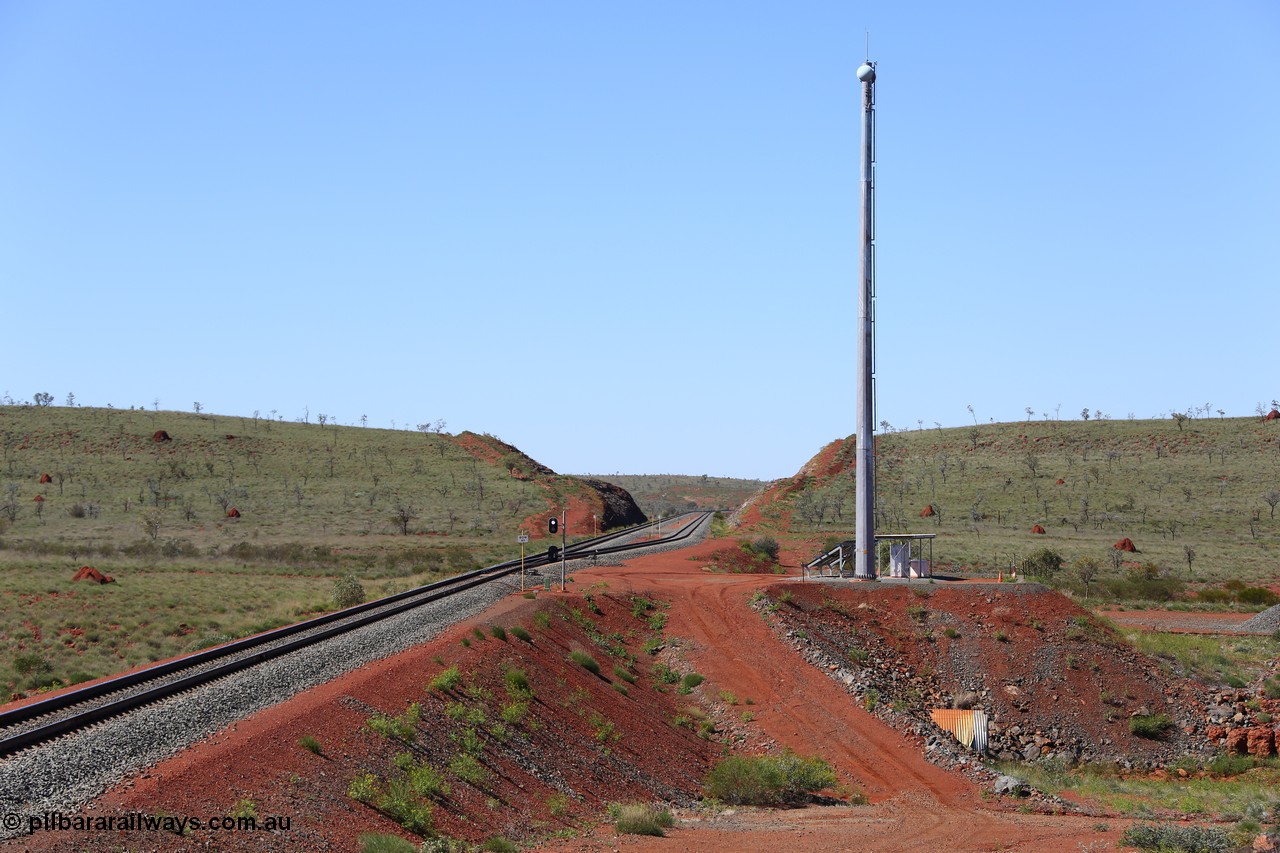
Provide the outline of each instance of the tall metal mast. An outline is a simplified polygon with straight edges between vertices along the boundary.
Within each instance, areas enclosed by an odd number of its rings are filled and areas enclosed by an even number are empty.
[[[872,434],[874,423],[874,183],[874,97],[876,74],[874,64],[869,60],[857,69],[857,76],[862,85],[862,112],[861,213],[862,235],[859,258],[858,349],[857,361],[858,381],[856,416],[856,528],[855,578],[872,580],[876,575],[875,554],[875,458]]]

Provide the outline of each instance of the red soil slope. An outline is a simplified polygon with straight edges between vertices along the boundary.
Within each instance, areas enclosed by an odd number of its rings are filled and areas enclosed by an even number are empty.
[[[514,596],[487,613],[479,625],[460,625],[436,641],[372,665],[240,723],[102,796],[85,814],[225,815],[240,801],[251,800],[259,816],[291,816],[291,830],[271,837],[198,833],[185,837],[119,833],[102,843],[138,849],[271,849],[352,850],[361,831],[407,833],[386,816],[346,795],[352,777],[365,770],[389,778],[392,757],[407,746],[371,733],[366,724],[373,713],[400,714],[413,701],[422,702],[422,716],[412,735],[412,755],[440,768],[457,752],[470,714],[482,714],[486,722],[475,724],[486,781],[477,787],[450,776],[451,793],[434,804],[437,830],[475,841],[501,833],[546,850],[635,849],[697,851],[786,850],[1049,850],[1117,839],[1124,822],[1105,833],[1094,832],[1095,818],[1021,813],[981,794],[974,782],[924,761],[917,742],[868,713],[837,683],[782,642],[748,602],[753,592],[777,583],[774,577],[707,574],[699,561],[722,543],[711,541],[692,548],[578,573],[575,588],[591,594],[599,615],[584,596],[540,593],[537,602]],[[749,753],[788,748],[829,759],[846,786],[866,793],[871,804],[730,815],[710,820],[689,819],[663,839],[619,838],[597,824],[608,802],[630,800],[690,801],[714,756],[723,748],[674,723],[677,716],[697,720],[704,714],[722,742]],[[503,675],[512,666],[526,672],[535,695],[526,718],[495,736],[494,723],[509,699]],[[707,680],[688,696],[658,690],[654,663],[659,660],[683,671],[697,670]],[[84,837],[55,834],[22,839],[26,850],[81,850]],[[534,642],[476,638],[472,627],[526,625]],[[640,646],[655,633],[648,619],[665,612],[667,647],[653,659]],[[464,680],[448,695],[424,687],[450,663],[458,665]],[[565,659],[575,649],[589,652],[602,666],[598,677]],[[638,614],[633,595],[670,603]],[[303,735],[315,737],[324,748],[319,756],[298,746]],[[574,830],[577,838],[540,842],[560,830]],[[633,685],[617,675],[616,664],[637,679]]]

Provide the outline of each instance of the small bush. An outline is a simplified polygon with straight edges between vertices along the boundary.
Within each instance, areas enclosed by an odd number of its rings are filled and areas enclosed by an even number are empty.
[[[335,609],[343,609],[363,603],[366,599],[365,589],[353,575],[346,575],[334,581],[332,594]]]
[[[572,650],[569,656],[570,660],[595,675],[600,675],[600,667],[597,661],[587,653],[580,650]]]
[[[613,668],[613,674],[618,678],[631,684],[635,683],[637,679],[635,675],[621,665],[615,665]]]
[[[655,679],[662,684],[674,684],[680,680],[680,674],[672,669],[664,663],[659,662],[654,665],[653,672]]]
[[[1058,552],[1048,548],[1042,548],[1029,555],[1022,563],[1021,570],[1023,574],[1047,578],[1051,578],[1061,570],[1064,560]]]
[[[499,713],[504,722],[510,725],[517,725],[524,719],[528,712],[528,704],[522,701],[512,703],[504,706]]]
[[[431,804],[419,800],[414,794],[407,780],[398,779],[390,782],[384,792],[377,798],[376,808],[394,820],[406,829],[424,837],[433,831],[432,808]]]
[[[735,756],[725,759],[713,767],[707,778],[705,787],[709,796],[733,805],[769,805],[798,804],[807,801],[812,793],[835,785],[838,780],[829,764],[822,759],[802,757],[786,750],[782,755],[750,757]]]
[[[449,770],[459,779],[479,788],[484,786],[488,779],[488,770],[473,756],[464,752],[455,756],[449,763]]]
[[[412,740],[416,726],[420,719],[422,707],[420,703],[415,702],[410,705],[403,714],[393,717],[383,714],[376,714],[370,717],[367,723],[369,728],[384,737],[396,739],[407,742]]]
[[[517,853],[518,847],[514,842],[502,836],[496,836],[486,840],[481,846],[481,850],[487,853]]]
[[[770,536],[761,536],[752,541],[751,547],[756,553],[766,557],[773,562],[777,562],[779,554],[779,544],[776,539]]]
[[[1158,739],[1164,736],[1173,726],[1172,720],[1165,714],[1156,714],[1152,715],[1139,715],[1131,718],[1129,724],[1130,732],[1136,736],[1151,739]]]
[[[501,641],[506,642],[507,640],[507,631],[501,626],[493,625],[490,630],[493,637]]]
[[[646,804],[625,804],[616,809],[615,828],[620,833],[664,837],[663,830],[674,825],[674,818],[668,810],[658,810]]]
[[[1262,587],[1247,587],[1239,591],[1237,595],[1238,600],[1242,603],[1254,605],[1264,605],[1270,607],[1280,602],[1280,598],[1272,590]]]
[[[399,836],[380,833],[366,833],[359,836],[361,853],[418,853],[418,846]]]
[[[349,797],[363,803],[371,803],[377,793],[376,786],[376,779],[371,773],[360,773],[353,778],[349,785],[347,793]]]
[[[678,693],[687,694],[702,683],[705,679],[701,674],[695,673],[689,673],[683,677]]]
[[[1182,826],[1171,824],[1134,824],[1123,832],[1121,843],[1141,850],[1158,851],[1162,853],[1178,853],[1182,851],[1189,853],[1211,853],[1236,849],[1226,831],[1214,827]]]
[[[444,670],[431,680],[428,685],[428,690],[434,692],[448,693],[454,690],[461,682],[461,674],[457,666],[454,665]]]
[[[524,627],[516,626],[509,629],[511,634],[521,641],[528,643],[532,643],[532,636]]]
[[[316,755],[323,755],[323,748],[318,739],[310,735],[305,735],[299,739],[298,744],[303,748],[311,752]]]
[[[534,695],[525,671],[513,668],[506,671],[504,679],[507,692],[510,697],[517,700],[524,700],[531,699]]]

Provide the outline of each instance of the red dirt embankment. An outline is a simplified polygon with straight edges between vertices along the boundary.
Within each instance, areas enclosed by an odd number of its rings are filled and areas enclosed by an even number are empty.
[[[355,850],[360,832],[407,833],[385,814],[347,795],[353,777],[370,771],[381,787],[394,776],[395,755],[405,753],[442,771],[451,791],[433,800],[436,830],[474,841],[502,834],[544,850],[743,851],[1052,850],[1117,839],[1124,822],[1104,834],[1092,830],[1096,818],[1016,813],[983,796],[975,784],[925,761],[915,742],[867,712],[824,672],[804,662],[747,603],[753,592],[779,582],[776,577],[707,574],[698,561],[723,543],[710,541],[688,549],[577,573],[575,588],[592,596],[539,593],[536,603],[513,595],[474,623],[460,625],[433,642],[373,664],[235,725],[99,798],[82,814],[224,815],[249,802],[259,817],[289,816],[291,829],[274,835],[193,833],[186,837],[120,833],[95,836],[105,846],[175,849],[272,849]],[[871,803],[775,811],[741,810],[714,818],[689,817],[661,840],[617,835],[600,824],[607,802],[637,800],[686,802],[697,796],[708,765],[724,747],[694,734],[704,716],[717,738],[748,754],[785,747],[829,760],[846,786],[866,793]],[[421,702],[421,716],[407,742],[379,736],[367,727],[373,714],[400,715],[414,702]],[[512,698],[505,675],[510,668],[526,672],[532,693],[525,716],[496,728]],[[657,662],[707,677],[690,695],[679,695],[659,679]],[[24,849],[83,850],[84,837],[58,833],[22,839]],[[481,765],[482,780],[470,784],[449,769],[452,759],[469,749]],[[457,665],[462,678],[448,693],[425,689],[449,665]],[[586,651],[601,664],[599,676],[567,660],[572,651]],[[641,646],[655,636],[664,613],[666,648],[651,657]],[[508,628],[506,641],[473,633],[493,624]],[[530,631],[532,642],[519,641],[509,629],[520,625]],[[316,738],[321,755],[299,746],[304,735]],[[670,603],[646,609],[633,596]],[[571,839],[549,840],[559,830],[577,834]]]

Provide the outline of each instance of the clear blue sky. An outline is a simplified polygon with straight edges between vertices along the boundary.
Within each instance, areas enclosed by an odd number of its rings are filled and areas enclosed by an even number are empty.
[[[820,3],[68,2],[0,0],[0,391],[21,402],[42,391],[86,405],[131,405],[235,415],[328,416],[387,429],[446,419],[449,431],[492,432],[562,473],[679,473],[770,478],[792,474],[825,442],[854,432],[854,340],[858,239],[859,66],[868,29],[878,69],[878,417],[896,428],[995,421],[1025,418],[1025,408],[1076,419],[1085,406],[1121,419],[1208,404],[1240,416],[1278,395],[1276,325],[1280,312],[1280,4],[1273,2]]]

